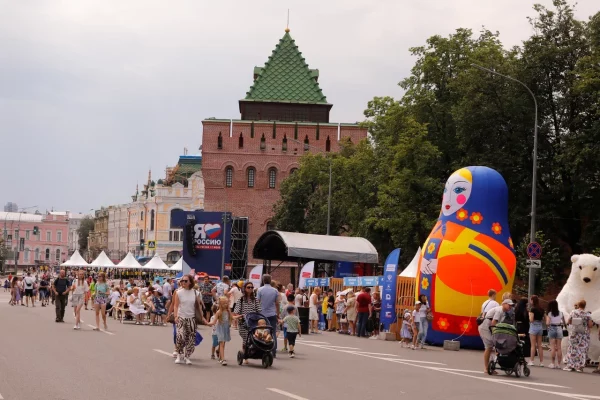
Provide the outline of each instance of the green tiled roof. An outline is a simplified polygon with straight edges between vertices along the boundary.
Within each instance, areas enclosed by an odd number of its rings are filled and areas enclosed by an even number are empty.
[[[178,171],[178,175],[190,176],[194,173],[200,171],[202,166],[202,158],[199,156],[181,156],[178,163],[179,166]]]
[[[327,100],[317,82],[318,70],[311,70],[289,33],[286,32],[263,67],[255,67],[254,72],[257,77],[247,94],[245,100],[249,101],[290,102],[298,102],[316,104],[327,104]]]

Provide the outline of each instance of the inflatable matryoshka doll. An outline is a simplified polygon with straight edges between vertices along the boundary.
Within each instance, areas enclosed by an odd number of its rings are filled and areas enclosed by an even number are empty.
[[[428,324],[427,342],[442,345],[444,340],[459,340],[462,347],[478,348],[482,347],[476,320],[489,289],[495,289],[499,297],[512,289],[516,266],[516,260],[508,224],[508,189],[503,177],[496,171],[488,167],[477,166],[463,168],[453,173],[447,181],[444,189],[441,212],[438,220],[422,248],[416,284],[416,295],[426,294],[434,317]]]

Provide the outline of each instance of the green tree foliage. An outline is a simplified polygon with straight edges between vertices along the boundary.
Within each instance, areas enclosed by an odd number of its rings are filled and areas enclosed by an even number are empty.
[[[88,246],[88,239],[89,233],[94,230],[94,220],[89,217],[85,217],[81,222],[81,224],[77,230],[79,237],[78,242],[79,250],[86,250]]]
[[[416,60],[410,74],[399,83],[406,93],[398,102],[390,97],[375,97],[368,105],[365,124],[370,134],[369,139],[359,144],[346,144],[341,154],[333,155],[332,233],[367,237],[377,247],[383,258],[391,248],[401,247],[404,254],[412,254],[425,239],[438,215],[443,184],[453,171],[467,165],[484,165],[499,170],[509,186],[509,219],[514,243],[525,241],[530,228],[534,108],[530,94],[520,84],[472,67],[477,64],[523,81],[533,92],[538,102],[538,135],[537,230],[544,232],[545,249],[540,284],[546,286],[546,277],[561,279],[571,254],[590,251],[600,246],[600,153],[600,12],[586,21],[576,20],[572,6],[565,0],[554,0],[553,7],[534,5],[534,16],[529,19],[533,34],[520,45],[509,49],[503,46],[500,34],[483,29],[475,35],[470,29],[458,29],[447,37],[433,36],[423,45],[409,50]],[[329,159],[321,155],[308,155],[303,158],[300,169],[282,185],[282,199],[276,206],[276,221],[280,229],[304,232],[325,233]],[[555,249],[562,263],[553,259]]]
[[[548,287],[554,283],[564,281],[564,263],[561,259],[560,254],[560,249],[548,239],[544,233],[538,231],[536,234],[536,241],[543,247],[542,268],[537,270],[535,283],[535,290],[536,294],[543,294]],[[514,291],[523,294],[527,294],[528,290],[529,270],[526,266],[526,262],[528,258],[526,253],[527,247],[530,242],[530,236],[528,233],[518,244],[515,250],[517,258],[517,265],[516,282]]]

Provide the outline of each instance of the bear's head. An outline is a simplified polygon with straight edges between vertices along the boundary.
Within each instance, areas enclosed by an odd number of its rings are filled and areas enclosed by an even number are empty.
[[[577,279],[579,283],[586,284],[596,283],[600,282],[600,258],[591,254],[583,254],[579,255],[574,255],[571,257],[572,267],[571,275]]]

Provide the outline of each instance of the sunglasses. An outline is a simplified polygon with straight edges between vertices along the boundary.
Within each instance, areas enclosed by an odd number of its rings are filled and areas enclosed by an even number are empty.
[[[183,283],[187,283],[190,281],[186,280],[182,280],[179,282]]]
[[[246,287],[246,290],[250,289],[252,290],[255,288],[253,287]]]

